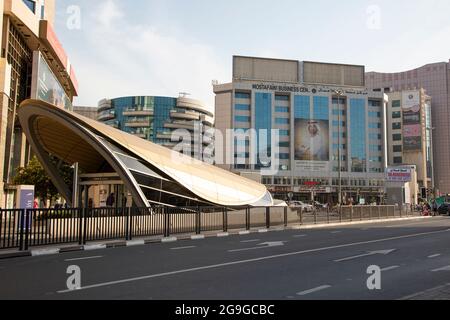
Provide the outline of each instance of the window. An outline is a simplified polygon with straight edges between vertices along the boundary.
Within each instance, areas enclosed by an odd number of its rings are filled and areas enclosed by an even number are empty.
[[[380,129],[381,127],[381,123],[375,123],[371,122],[370,124],[369,122],[369,128],[374,129]]]
[[[393,130],[397,130],[402,128],[402,124],[399,122],[398,123],[394,123],[392,124],[392,128]]]
[[[397,108],[401,106],[401,101],[399,100],[394,100],[392,103],[392,107],[395,108]]]
[[[371,133],[369,135],[369,139],[372,140],[381,140],[381,134],[377,134]]]
[[[340,98],[339,100],[339,104],[341,105],[345,105],[346,103],[346,99],[344,98]],[[338,98],[333,98],[332,100],[332,104],[336,104],[337,106],[338,102]]]
[[[382,151],[382,146],[380,145],[370,145],[369,148],[370,151],[373,152],[377,152]]]
[[[279,142],[279,147],[282,148],[280,147],[285,147],[289,148],[290,146],[290,142]]]
[[[402,157],[395,157],[393,158],[394,164],[402,164],[403,162],[403,161]]]
[[[279,130],[279,135],[282,136],[289,136],[289,130]]]
[[[236,104],[235,106],[235,110],[240,111],[250,111],[250,105],[242,104]]]
[[[276,101],[289,101],[289,96],[287,95],[276,95],[275,98]]]
[[[332,122],[333,126],[338,127],[339,125],[339,121],[334,121]],[[340,127],[344,127],[346,126],[346,122],[344,121],[342,121],[340,125],[342,126]]]
[[[238,122],[249,122],[251,121],[249,116],[235,116],[235,121]]]
[[[400,145],[397,145],[393,146],[393,152],[402,152],[402,146]]]
[[[275,108],[275,112],[280,113],[289,113],[289,107],[285,107],[277,106]]]
[[[397,112],[393,112],[392,114],[392,118],[396,119],[401,118],[401,112],[399,111]]]
[[[276,124],[285,125],[289,124],[289,119],[285,118],[276,118],[275,121]]]
[[[278,155],[278,159],[283,160],[288,160],[290,159],[290,155],[287,153],[281,153]]]
[[[400,134],[394,134],[393,137],[393,141],[401,141],[402,139],[402,135]]]
[[[374,118],[381,118],[381,112],[377,112],[371,111],[369,113],[369,117]]]
[[[368,101],[369,107],[380,107],[381,105],[381,101],[379,100],[370,100]]]
[[[337,138],[335,139],[339,138],[339,134],[338,132],[334,132],[333,134],[333,138]],[[341,133],[341,138],[346,138],[346,133],[344,132],[345,133]]]
[[[29,0],[23,0],[23,1],[28,8],[34,13],[36,13],[36,5],[35,1]]]
[[[332,113],[333,115],[338,116],[339,114],[339,110],[333,110]],[[346,111],[344,110],[340,110],[341,115],[344,116],[346,115]]]
[[[238,92],[235,93],[235,98],[238,99],[250,99],[250,93]]]

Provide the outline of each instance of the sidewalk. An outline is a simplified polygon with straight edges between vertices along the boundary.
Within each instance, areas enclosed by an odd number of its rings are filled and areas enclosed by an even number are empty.
[[[341,226],[347,226],[363,224],[373,224],[386,222],[405,221],[434,218],[430,216],[409,216],[411,217],[355,221],[351,221],[339,223],[321,224],[293,224],[286,227],[283,226],[273,227],[269,229],[261,228],[254,228],[250,230],[246,230],[238,229],[227,232],[221,232],[217,231],[211,232],[204,232],[200,235],[186,234],[181,234],[165,238],[160,236],[137,238],[130,240],[110,240],[91,242],[85,245],[80,245],[76,243],[68,244],[40,246],[33,247],[26,251],[20,251],[17,249],[6,249],[0,251],[0,260],[5,259],[25,257],[50,255],[62,253],[81,251],[88,251],[113,248],[122,247],[126,247],[159,243],[164,243],[190,240],[194,241],[212,237],[226,237],[234,235],[247,235],[253,233],[259,233],[275,231],[294,230],[302,230],[329,228]]]

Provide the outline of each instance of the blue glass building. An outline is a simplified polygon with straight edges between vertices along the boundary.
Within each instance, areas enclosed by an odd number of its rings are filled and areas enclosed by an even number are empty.
[[[99,102],[98,109],[98,121],[102,122],[106,124],[149,141],[168,147],[174,147],[179,142],[171,140],[173,131],[178,129],[187,130],[192,136],[192,143],[196,138],[194,135],[197,125],[198,131],[204,132],[212,127],[213,121],[213,113],[209,111],[207,107],[199,101],[182,97],[176,98],[170,97],[148,96],[136,96],[132,97],[123,97],[111,99],[105,99]]]

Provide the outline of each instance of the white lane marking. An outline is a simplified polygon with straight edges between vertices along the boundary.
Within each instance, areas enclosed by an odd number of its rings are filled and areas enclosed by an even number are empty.
[[[92,259],[96,259],[103,258],[103,256],[94,256],[90,257],[79,258],[67,259],[63,260],[67,262],[75,261],[88,260]]]
[[[407,296],[403,297],[397,300],[409,300],[423,295],[426,294],[434,292],[438,290],[446,288],[450,286],[450,283],[447,283],[447,284],[433,288],[423,291]]]
[[[261,229],[257,231],[259,232],[257,233],[266,233],[270,231],[267,229]]]
[[[240,230],[239,235],[246,235],[250,234],[250,231],[241,231]]]
[[[329,285],[324,285],[311,289],[307,290],[297,293],[297,295],[302,296],[310,294],[321,291],[331,288],[331,286]]]
[[[388,267],[381,269],[382,272],[394,270],[400,268],[400,266],[391,266],[389,267]]]
[[[384,227],[386,228],[392,228],[408,226],[410,226],[419,225],[429,223],[431,222],[428,220],[424,221],[423,219],[415,219],[417,220],[413,220],[412,219],[413,223],[404,224],[400,224],[388,226]]]
[[[253,239],[255,240],[251,240],[239,241],[242,243],[248,243],[262,241],[259,239]]]
[[[204,270],[221,268],[222,267],[231,266],[250,263],[257,262],[279,258],[300,255],[309,253],[327,251],[335,249],[377,243],[423,236],[435,234],[445,233],[450,231],[450,229],[445,230],[424,233],[420,233],[401,236],[379,239],[360,242],[346,244],[319,248],[287,253],[262,257],[252,259],[242,260],[218,264],[199,267],[179,270],[175,271],[132,278],[125,279],[101,283],[96,284],[83,287],[75,291],[84,290],[132,282],[173,275]],[[72,290],[62,290],[57,292],[61,294],[72,292]]]
[[[196,246],[184,246],[186,247],[181,247],[171,248],[171,250],[180,250],[189,249],[196,248]]]
[[[432,270],[432,272],[448,271],[450,271],[450,265],[448,266],[447,266],[440,268]]]
[[[258,247],[246,248],[242,249],[228,250],[228,252],[237,252],[246,251],[263,249],[275,247],[284,246],[285,241],[276,241],[272,242],[267,242],[258,244]]]
[[[334,260],[334,262],[340,262],[352,260],[359,258],[376,255],[387,255],[395,251],[395,249],[391,249],[389,250],[383,250],[367,252],[367,253],[354,256],[350,257],[342,258],[343,259]]]
[[[59,247],[58,249],[49,249],[37,250],[33,250],[32,249],[31,254],[33,257],[37,256],[54,255],[59,253],[60,251]]]
[[[205,239],[205,235],[192,235],[191,238],[191,240],[201,240]]]
[[[332,231],[331,234],[335,234],[342,233],[342,231]]]
[[[428,256],[428,258],[432,259],[438,257],[442,255],[440,254],[436,254]]]
[[[304,234],[300,234],[302,235],[295,235],[292,237],[297,238],[305,237],[308,235]]]

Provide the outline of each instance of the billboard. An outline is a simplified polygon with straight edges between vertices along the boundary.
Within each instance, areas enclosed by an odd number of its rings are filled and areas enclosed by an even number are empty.
[[[329,143],[329,120],[317,120],[295,119],[295,161],[310,161],[327,162],[330,160]]]
[[[35,68],[33,68],[32,93],[32,98],[41,100],[47,102],[64,109],[71,110],[72,106],[71,102],[64,89],[55,76],[44,58],[39,51],[35,51],[33,57]]]
[[[388,182],[402,182],[404,183],[412,181],[412,170],[409,168],[387,168],[387,174],[386,178]]]
[[[403,100],[403,105],[402,109],[403,113],[403,147],[405,151],[416,151],[421,149],[422,145],[422,133],[421,118],[421,114],[420,91],[405,91],[402,98]]]

